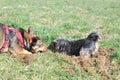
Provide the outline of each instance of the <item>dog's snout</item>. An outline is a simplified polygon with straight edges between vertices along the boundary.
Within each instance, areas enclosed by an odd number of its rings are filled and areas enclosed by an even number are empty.
[[[37,52],[41,53],[44,52],[40,50]]]

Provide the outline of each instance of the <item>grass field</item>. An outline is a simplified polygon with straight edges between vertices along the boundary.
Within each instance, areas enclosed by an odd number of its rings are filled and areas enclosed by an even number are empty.
[[[100,46],[101,47],[105,47],[105,46],[116,49],[115,50],[115,57],[114,59],[120,62],[120,9],[120,1],[118,0],[0,0],[0,21],[1,23],[5,23],[16,27],[17,28],[22,27],[27,30],[28,26],[33,26],[33,28],[35,32],[35,34],[39,35],[44,42],[45,42],[47,46],[57,37],[60,36],[66,39],[72,40],[77,39],[79,39],[87,36],[90,32],[99,30],[99,31],[102,35],[102,40]],[[55,54],[48,50],[48,51],[42,54],[35,54],[36,61],[32,62],[28,65],[27,66],[23,66],[17,59],[12,57],[13,56],[9,53],[5,54],[0,54],[0,80],[101,80],[99,79],[104,80],[104,76],[102,76],[99,74],[93,74],[85,72],[81,72],[81,70],[77,67],[68,63],[68,61],[60,54]],[[119,74],[115,74],[116,78],[116,80],[118,80],[118,75],[120,75],[120,72]],[[64,68],[67,67],[67,69]]]

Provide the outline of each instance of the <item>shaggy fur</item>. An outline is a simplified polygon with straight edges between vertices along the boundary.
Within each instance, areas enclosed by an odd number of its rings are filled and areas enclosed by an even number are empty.
[[[100,37],[96,32],[93,32],[91,33],[87,36],[88,37],[83,39],[71,41],[60,38],[55,39],[51,44],[49,47],[49,49],[50,49],[55,52],[64,53],[70,55],[77,55],[75,56],[84,55],[89,55],[93,54],[98,51],[99,46],[98,45],[98,41]]]

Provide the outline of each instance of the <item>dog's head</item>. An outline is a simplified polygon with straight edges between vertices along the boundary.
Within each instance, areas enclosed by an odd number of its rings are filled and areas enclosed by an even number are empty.
[[[59,37],[57,38],[53,41],[52,41],[48,47],[48,49],[52,50],[54,52],[62,52],[59,50],[63,50],[60,48],[64,48],[60,46],[64,46],[65,48],[65,43],[66,41],[60,37]]]
[[[87,38],[92,40],[96,42],[97,41],[102,38],[101,37],[97,32],[93,32],[89,34]]]
[[[34,34],[32,27],[29,27],[28,29],[28,33],[25,35],[23,36],[26,37],[26,41],[28,42],[26,42],[28,46],[30,52],[34,53],[41,52],[45,52],[47,50],[46,46],[38,36]]]

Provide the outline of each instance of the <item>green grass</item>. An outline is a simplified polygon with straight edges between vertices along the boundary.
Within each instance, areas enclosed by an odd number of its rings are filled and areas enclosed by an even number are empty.
[[[16,28],[21,27],[22,27],[27,30],[28,26],[33,26],[33,28],[36,34],[40,36],[41,38],[46,44],[48,46],[52,40],[53,40],[57,37],[60,36],[64,38],[72,40],[82,38],[86,36],[88,34],[93,31],[99,30],[103,35],[102,36],[103,38],[101,42],[101,47],[107,46],[115,49],[116,58],[119,62],[120,60],[120,29],[120,1],[118,0],[0,0],[0,22],[15,26]],[[81,72],[81,70],[73,65],[69,64],[67,60],[62,57],[64,56],[60,55],[56,55],[50,51],[45,52],[47,53],[41,54],[37,54],[35,55],[36,59],[36,61],[31,63],[27,66],[23,66],[17,59],[12,57],[9,53],[5,54],[0,54],[0,80],[97,80],[104,79],[104,77],[98,74],[93,75],[89,73],[85,73]],[[62,68],[67,66],[71,71],[72,69],[72,73]]]

